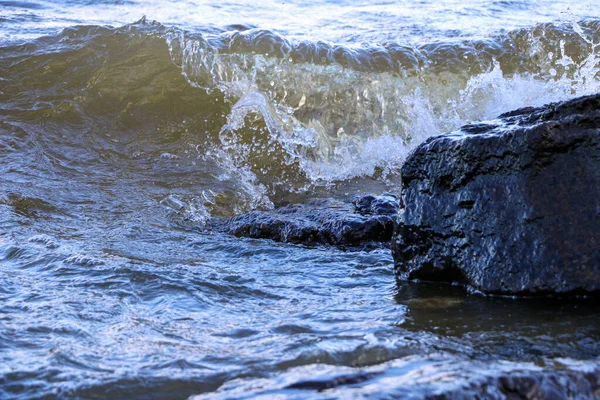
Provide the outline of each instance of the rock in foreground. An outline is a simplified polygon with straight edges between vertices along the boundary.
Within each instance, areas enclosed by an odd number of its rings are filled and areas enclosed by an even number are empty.
[[[418,398],[430,400],[479,399],[504,399],[508,400],[527,399],[597,399],[600,394],[600,368],[592,361],[581,361],[583,368],[575,366],[569,367],[558,364],[559,368],[550,366],[545,368],[530,364],[519,364],[508,361],[500,362],[487,362],[492,368],[484,375],[469,370],[477,365],[457,361],[456,365],[464,368],[474,376],[470,379],[464,378],[465,371],[458,372],[442,362],[429,367],[440,374],[435,376],[432,372],[421,374],[407,382],[406,371],[393,364],[401,364],[402,360],[387,363],[387,370],[380,371],[358,372],[354,374],[332,376],[328,379],[321,379],[301,381],[286,387],[287,390],[304,390],[308,393],[312,391],[327,392],[334,399],[338,393],[337,389],[346,388],[354,393],[356,398],[373,397],[373,392],[382,387],[386,388],[387,398],[417,398],[414,392],[420,393]],[[433,384],[445,372],[446,384],[438,386],[437,390],[432,388]],[[395,380],[398,387],[392,386]]]
[[[516,295],[583,293],[600,291],[600,94],[537,108],[526,108],[502,115],[492,123],[466,126],[459,131],[431,138],[417,148],[409,157],[402,169],[402,201],[405,206],[400,212],[392,243],[396,274],[403,279],[458,282],[488,293]]]
[[[347,203],[330,199],[324,200],[314,200],[304,204],[298,204],[282,207],[272,211],[256,211],[234,217],[228,220],[225,224],[224,231],[239,237],[262,238],[284,242],[297,243],[311,245],[320,244],[360,246],[375,242],[389,243],[392,235],[394,222],[399,208],[397,197],[390,194],[385,194],[380,196],[368,195],[357,196]]]

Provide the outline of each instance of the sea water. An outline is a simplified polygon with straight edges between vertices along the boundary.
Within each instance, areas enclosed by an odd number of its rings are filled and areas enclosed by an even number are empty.
[[[481,296],[451,285],[396,282],[389,249],[352,252],[329,247],[308,247],[226,236],[205,229],[211,219],[318,197],[346,198],[361,192],[400,192],[399,169],[409,152],[426,138],[524,106],[534,106],[598,92],[600,85],[600,12],[596,0],[528,1],[436,0],[359,2],[346,0],[292,1],[86,1],[0,1],[0,397],[5,398],[273,398],[421,398],[454,391],[469,398],[468,388],[497,375],[551,370],[584,370],[597,367],[600,350],[600,314],[595,304],[529,299],[521,300]]]

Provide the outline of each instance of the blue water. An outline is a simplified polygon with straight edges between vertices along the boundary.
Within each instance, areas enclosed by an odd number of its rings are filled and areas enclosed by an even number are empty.
[[[561,373],[577,398],[592,398],[598,394],[569,380],[575,374],[599,370],[600,318],[595,302],[485,297],[458,286],[395,281],[390,250],[352,251],[330,247],[310,247],[231,237],[208,230],[211,219],[318,197],[342,199],[360,192],[400,191],[399,169],[410,150],[428,137],[526,105],[539,105],[599,91],[600,12],[595,1],[440,1],[358,3],[351,1],[286,2],[118,1],[31,1],[0,1],[0,398],[363,398],[424,398],[435,396],[506,398],[494,382],[498,377]]]

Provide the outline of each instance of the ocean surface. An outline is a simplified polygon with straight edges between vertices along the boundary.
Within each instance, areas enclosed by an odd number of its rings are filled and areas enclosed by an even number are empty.
[[[346,251],[330,247],[310,247],[231,237],[205,229],[210,219],[321,197],[343,199],[357,193],[399,192],[399,169],[409,152],[426,138],[521,107],[548,103],[600,91],[600,8],[596,0],[311,1],[93,0],[0,1],[0,398],[164,399],[207,398],[420,398],[466,389],[497,375],[549,370],[587,370],[600,363],[600,309],[590,302],[487,297],[456,286],[395,281],[390,250]]]

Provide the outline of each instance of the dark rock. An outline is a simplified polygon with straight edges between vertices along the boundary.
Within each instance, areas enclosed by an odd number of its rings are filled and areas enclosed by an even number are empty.
[[[355,212],[364,215],[397,215],[399,208],[399,200],[397,196],[390,194],[384,194],[380,196],[375,196],[371,194],[367,194],[365,195],[358,195],[351,199],[355,207]]]
[[[402,169],[402,201],[405,206],[400,212],[392,243],[396,275],[402,279],[458,282],[488,293],[518,295],[590,293],[600,291],[600,94],[537,108],[526,108],[502,115],[492,123],[467,126],[459,131],[431,138],[417,148],[408,158]]]
[[[312,380],[301,381],[290,385],[284,388],[285,389],[311,390],[322,391],[345,385],[355,385],[384,374],[378,371],[379,372],[359,372],[352,374],[342,375]]]
[[[416,398],[432,400],[471,399],[502,399],[506,400],[527,399],[598,399],[600,395],[600,366],[594,360],[576,361],[570,366],[571,360],[565,359],[567,363],[552,359],[534,364],[529,362],[517,363],[506,361],[487,361],[484,365],[481,361],[467,362],[457,359],[453,362],[449,360],[426,363],[430,366],[420,371],[411,370],[412,379],[408,378],[406,365],[401,360],[386,362],[386,369],[377,366],[352,373],[336,374],[300,381],[284,387],[282,391],[291,390],[298,390],[326,392],[334,399],[340,392],[335,389],[340,389],[353,398],[373,397],[373,393],[384,394],[383,398]],[[314,397],[307,393],[305,397]]]
[[[580,371],[568,369],[563,371],[558,370],[533,372],[520,372],[504,373],[498,376],[491,376],[482,381],[475,381],[461,388],[424,397],[433,400],[485,398],[510,400],[515,399],[597,399],[600,394],[600,368],[588,371]]]
[[[390,194],[385,194],[378,196],[368,194],[354,197],[349,202],[343,202],[330,199],[309,201],[305,204],[298,204],[285,206],[272,211],[256,211],[234,217],[226,221],[223,227],[224,231],[239,237],[264,238],[284,242],[298,243],[310,245],[321,244],[360,246],[373,242],[390,242],[394,223],[399,207],[398,198]]]
[[[486,381],[475,383],[460,389],[429,397],[435,399],[476,398],[485,392],[490,398],[509,399],[597,399],[600,394],[600,368],[588,371],[578,371],[569,369],[564,371],[556,371],[509,373],[496,377],[490,378]]]

